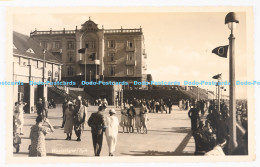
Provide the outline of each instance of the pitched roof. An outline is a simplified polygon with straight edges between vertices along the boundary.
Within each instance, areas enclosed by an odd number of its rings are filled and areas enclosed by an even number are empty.
[[[43,60],[43,50],[44,48],[40,46],[40,44],[28,36],[22,34],[17,32],[13,31],[13,45],[16,47],[13,47],[13,54],[17,54],[28,57],[32,58],[37,59]],[[61,61],[54,56],[49,52],[46,52],[45,56],[45,60],[51,62],[61,64]],[[31,48],[33,51],[32,53],[28,52]]]

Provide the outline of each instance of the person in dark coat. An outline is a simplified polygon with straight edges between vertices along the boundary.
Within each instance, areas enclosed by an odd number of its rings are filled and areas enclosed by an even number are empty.
[[[92,113],[88,121],[88,125],[91,127],[92,139],[93,143],[94,151],[95,156],[100,156],[100,154],[102,147],[103,138],[103,134],[105,127],[105,125],[103,113],[105,110],[104,106],[99,106],[98,111],[99,112],[93,113]]]
[[[74,115],[74,130],[77,137],[77,141],[81,141],[81,135],[84,129],[84,127],[86,116],[87,115],[86,112],[87,112],[85,106],[83,106],[81,98],[81,96],[79,96],[76,102]]]
[[[61,128],[64,128],[65,120],[65,109],[68,108],[68,101],[66,98],[62,106],[62,117],[63,119]]]
[[[189,110],[188,115],[191,120],[191,129],[193,132],[197,130],[199,118],[199,110],[195,107],[197,105],[194,105],[194,107]]]
[[[171,114],[172,108],[172,104],[171,99],[168,99],[167,105],[169,109],[169,114]],[[166,113],[167,115],[167,111],[166,109]]]

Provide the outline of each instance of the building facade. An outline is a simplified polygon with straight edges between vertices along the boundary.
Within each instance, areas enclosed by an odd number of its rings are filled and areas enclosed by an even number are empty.
[[[30,113],[35,111],[35,107],[36,103],[39,98],[47,98],[47,90],[48,85],[30,84],[30,80],[32,82],[61,81],[61,69],[62,63],[49,52],[44,52],[42,47],[35,41],[28,36],[15,32],[13,32],[13,82],[23,82],[23,85],[13,85],[13,94],[14,102],[22,101],[27,103],[24,109],[26,113]]]
[[[41,46],[51,52],[62,61],[63,65],[61,76],[63,80],[73,80],[79,82],[83,80],[88,81],[125,81],[129,83],[133,83],[133,81],[147,81],[147,76],[146,72],[147,68],[146,62],[147,56],[145,49],[144,38],[142,28],[134,29],[110,29],[98,28],[98,25],[89,19],[82,25],[81,29],[76,28],[75,30],[47,31],[35,31],[30,33],[30,37],[39,42]],[[79,53],[80,48],[83,52]]]

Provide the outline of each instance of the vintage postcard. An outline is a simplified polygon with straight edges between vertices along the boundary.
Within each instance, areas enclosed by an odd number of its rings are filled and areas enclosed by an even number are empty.
[[[69,7],[65,8],[59,7],[52,8],[42,7],[8,7],[6,13],[7,32],[6,65],[6,80],[0,82],[6,89],[6,121],[6,163],[78,163],[91,162],[100,163],[123,162],[194,162],[255,161],[255,113],[254,86],[260,85],[260,81],[254,80],[254,16],[252,7],[227,7]]]

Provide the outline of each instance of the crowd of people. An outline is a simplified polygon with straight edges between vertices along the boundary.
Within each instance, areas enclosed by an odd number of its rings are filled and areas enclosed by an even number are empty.
[[[126,100],[121,106],[121,121],[119,122],[114,109],[109,109],[109,116],[105,117],[104,114],[108,105],[107,99],[98,99],[95,104],[98,105],[98,111],[91,114],[88,120],[87,118],[87,109],[88,105],[87,101],[78,96],[78,98],[71,101],[65,98],[65,102],[62,105],[63,120],[62,121],[62,127],[66,136],[65,140],[72,140],[73,129],[76,136],[76,141],[80,142],[82,133],[83,133],[86,122],[91,129],[94,152],[95,156],[100,156],[103,140],[103,132],[105,134],[109,150],[109,155],[113,157],[117,142],[118,130],[119,124],[122,128],[124,133],[133,133],[136,131],[137,134],[143,133],[148,134],[148,129],[147,124],[149,120],[148,117],[148,113],[163,113],[165,112],[171,114],[173,103],[170,98],[166,99],[139,99],[135,98]],[[181,99],[178,104],[180,110],[189,110],[188,115],[191,121],[191,125],[192,135],[195,141],[195,155],[207,155],[212,150],[220,147],[224,155],[228,153],[227,145],[226,144],[229,139],[229,128],[227,124],[228,123],[229,115],[228,107],[223,100],[220,104],[220,109],[218,110],[217,105],[214,101],[202,100],[198,101],[194,100],[185,100]],[[40,97],[36,105],[37,113],[36,124],[31,127],[30,136],[31,144],[29,147],[29,156],[46,156],[45,141],[45,136],[49,133],[55,132],[53,127],[48,119],[48,102],[44,97],[43,101]],[[20,135],[24,135],[22,130],[24,122],[23,109],[26,103],[20,102],[16,102],[14,108],[14,147],[16,148],[16,152],[19,152],[19,145],[21,141]],[[241,109],[244,113],[245,106],[242,105]],[[246,152],[246,148],[242,149]]]
[[[221,148],[223,155],[232,154],[228,150],[227,144],[229,140],[229,132],[230,130],[228,125],[229,119],[229,112],[228,107],[223,100],[220,104],[220,110],[217,105],[213,100],[209,101],[201,100],[199,101],[194,101],[191,106],[191,108],[188,113],[191,120],[191,125],[192,135],[195,141],[195,155],[208,155],[210,151]],[[246,148],[242,148],[245,152],[246,152]],[[247,132],[244,137],[247,137]]]

